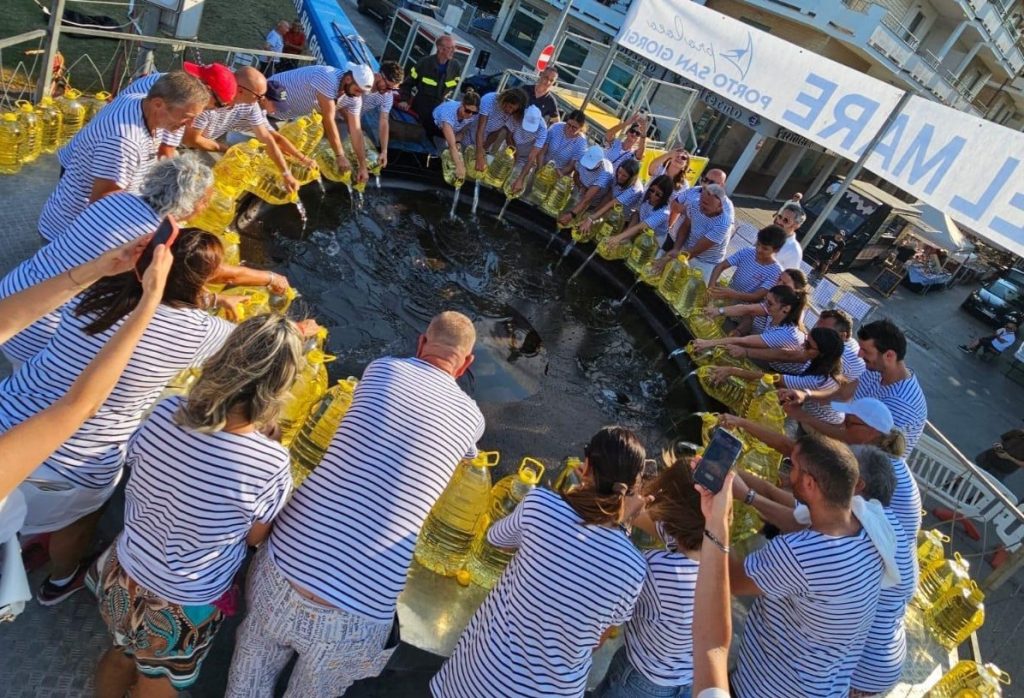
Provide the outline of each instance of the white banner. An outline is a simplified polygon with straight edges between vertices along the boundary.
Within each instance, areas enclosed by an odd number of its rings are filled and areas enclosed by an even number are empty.
[[[781,126],[851,160],[857,160],[903,94],[897,88],[689,0],[634,0],[617,39],[619,45],[775,122]],[[917,96],[911,99],[865,164],[871,171],[949,215],[1000,246],[1024,256],[1024,134]]]

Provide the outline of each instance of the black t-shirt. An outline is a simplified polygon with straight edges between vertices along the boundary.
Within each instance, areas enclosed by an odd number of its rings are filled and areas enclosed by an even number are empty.
[[[838,241],[834,239],[828,239],[823,243],[824,251],[823,259],[829,259],[841,252],[845,246],[845,241]]]
[[[542,97],[535,96],[535,85],[530,85],[523,88],[527,93],[530,99],[530,105],[537,106],[546,122],[550,121],[550,119],[558,114],[557,102],[550,91]]]

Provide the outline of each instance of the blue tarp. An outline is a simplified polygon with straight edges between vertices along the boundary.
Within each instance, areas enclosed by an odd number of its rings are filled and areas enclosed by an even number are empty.
[[[342,69],[350,62],[369,65],[375,72],[379,70],[379,64],[354,26],[335,0],[294,0],[295,7],[306,32],[309,51],[319,62]]]

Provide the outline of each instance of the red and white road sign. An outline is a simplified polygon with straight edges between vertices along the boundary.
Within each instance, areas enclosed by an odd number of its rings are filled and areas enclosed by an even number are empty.
[[[551,61],[555,50],[555,45],[549,44],[542,51],[536,63],[536,68],[538,71],[542,71],[546,69]]]

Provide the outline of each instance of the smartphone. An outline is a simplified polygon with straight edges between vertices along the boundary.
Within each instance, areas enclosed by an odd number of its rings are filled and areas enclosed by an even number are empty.
[[[179,233],[179,228],[176,222],[172,216],[168,215],[161,222],[154,235],[137,261],[135,268],[137,278],[141,281],[142,277],[152,260],[155,248],[159,245],[163,244],[170,248],[176,239]]]
[[[742,444],[736,436],[722,427],[716,427],[712,433],[705,451],[694,472],[694,482],[702,485],[714,493],[719,492],[730,469],[734,466],[742,451]]]

